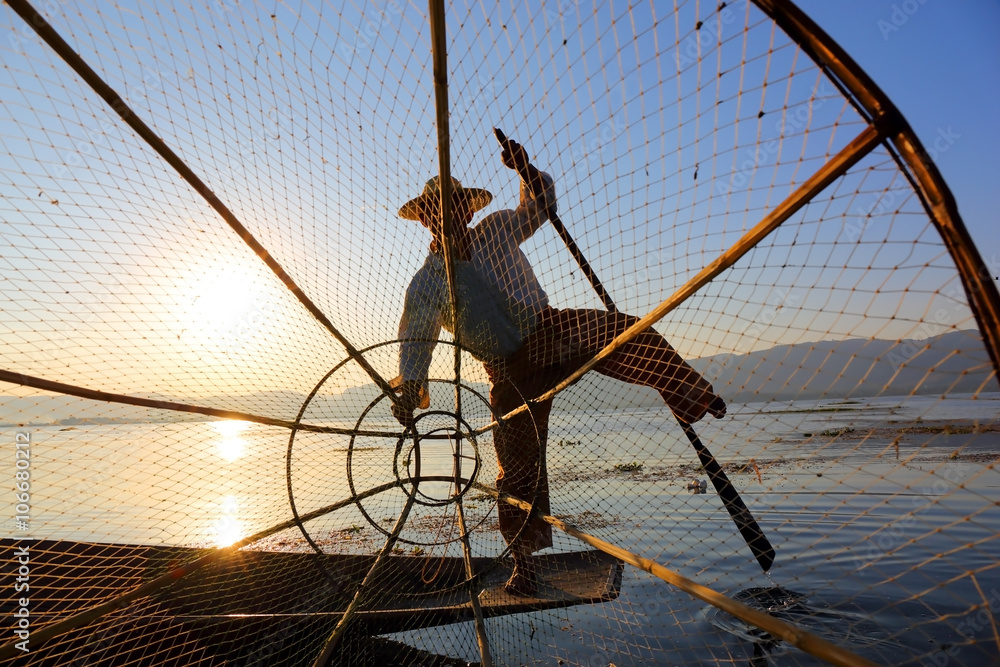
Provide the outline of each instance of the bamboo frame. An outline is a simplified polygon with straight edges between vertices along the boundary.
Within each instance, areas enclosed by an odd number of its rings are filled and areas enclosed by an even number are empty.
[[[34,8],[27,0],[6,0],[8,4],[120,117],[128,125],[180,175],[223,219],[284,284],[287,288],[322,326],[327,329],[344,348],[348,355],[362,367],[376,385],[393,401],[397,400],[395,394],[386,381],[320,310],[282,267],[229,209],[177,154],[170,148],[82,58]]]
[[[236,411],[155,399],[151,399],[91,389],[45,379],[5,370],[0,370],[0,381],[97,401],[116,403],[141,407],[199,414],[227,419],[247,421],[260,424],[320,433],[351,435],[355,434],[382,437],[398,437],[398,433],[378,432],[361,432],[350,429],[317,426]]]
[[[97,401],[109,402],[148,408],[207,415],[223,419],[238,420],[279,427],[316,433],[370,437],[399,438],[399,431],[371,431],[337,427],[319,426],[236,411],[148,398],[95,390],[27,375],[6,370],[0,370],[0,381]],[[452,436],[432,434],[422,437],[430,439],[446,439]]]
[[[448,90],[447,43],[447,24],[443,0],[429,0],[429,19],[431,35],[439,166],[440,204],[443,225],[442,238],[450,305],[454,322],[454,387],[456,426],[458,432],[461,421],[461,339],[458,324],[459,305],[455,282],[456,249],[453,242],[456,222],[452,213],[452,187],[450,167],[450,136]],[[470,601],[474,616],[474,625],[483,667],[492,667],[492,659],[482,611],[475,590],[470,587]],[[472,563],[472,555],[465,524],[462,498],[458,494],[456,502],[466,574],[471,581],[475,574]],[[456,478],[459,459],[455,458]],[[456,446],[461,447],[461,440]]]
[[[1000,294],[959,213],[954,197],[937,168],[909,124],[884,92],[835,41],[790,0],[754,0],[754,4],[770,18],[818,64],[838,85],[849,92],[848,98],[862,116],[882,126],[884,136],[895,150],[889,151],[915,190],[956,265],[972,312],[976,320],[993,363],[996,381],[1000,384]]]
[[[688,593],[694,597],[757,627],[810,654],[842,667],[877,667],[875,663],[832,643],[813,633],[732,599],[652,560],[616,546],[587,533],[568,523],[551,515],[539,515],[543,520],[562,531],[599,550],[647,572],[673,586]],[[527,512],[532,512],[532,505],[525,501],[482,487],[500,500]]]
[[[32,631],[31,641],[41,644],[55,637],[75,629],[85,626],[110,613],[123,608],[135,601],[166,588],[188,575],[203,567],[232,554],[244,547],[272,535],[297,525],[299,521],[291,519],[244,538],[226,547],[222,547],[200,558],[172,570],[122,595],[61,620]],[[311,520],[353,504],[358,501],[401,486],[397,481],[376,487],[358,495],[310,512],[299,518],[303,522]],[[21,654],[15,645],[15,640],[0,646],[0,660]]]

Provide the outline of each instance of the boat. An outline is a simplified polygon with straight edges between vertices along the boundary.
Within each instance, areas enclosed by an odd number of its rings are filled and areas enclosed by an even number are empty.
[[[167,575],[177,580],[102,619],[98,624],[72,630],[36,646],[16,664],[53,664],[60,657],[86,656],[87,664],[121,664],[132,656],[155,654],[158,660],[185,659],[213,664],[244,663],[253,656],[266,655],[294,665],[315,658],[375,563],[376,555],[297,553],[234,549],[200,567],[196,578],[183,576],[184,566],[221,553],[217,549],[54,540],[33,541],[0,539],[7,563],[20,548],[30,553],[30,616],[32,632],[123,595]],[[625,563],[598,550],[538,555],[539,591],[531,597],[512,595],[502,588],[512,570],[509,559],[479,557],[471,559],[475,577],[468,579],[463,558],[408,555],[387,556],[379,567],[351,621],[349,642],[372,642],[372,636],[475,620],[471,596],[475,594],[484,618],[609,601],[618,598]],[[343,654],[359,655],[356,648]]]

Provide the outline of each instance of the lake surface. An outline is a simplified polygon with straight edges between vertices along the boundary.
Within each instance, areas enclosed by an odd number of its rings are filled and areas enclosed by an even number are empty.
[[[882,664],[1000,664],[995,614],[1000,607],[1000,474],[994,465],[1000,455],[1000,393],[976,397],[921,397],[836,400],[732,406],[727,419],[696,425],[704,442],[720,460],[778,553],[767,575],[756,564],[714,492],[689,492],[687,482],[706,477],[696,469],[697,458],[666,410],[644,409],[607,413],[556,413],[551,420],[548,459],[553,511],[591,533],[662,564],[716,590],[764,609]],[[93,541],[186,545],[226,544],[286,520],[290,517],[286,464],[288,430],[252,424],[192,421],[187,423],[28,427],[32,442],[31,537]],[[641,665],[646,664],[824,664],[629,566],[620,595],[614,602],[488,620],[494,655],[503,664]],[[292,490],[299,513],[335,502],[393,479],[392,466],[405,470],[412,455],[389,439],[299,433],[293,445]],[[403,493],[388,492],[310,523],[310,534],[328,551],[374,552],[402,505]],[[407,552],[459,555],[449,507],[421,507],[412,516],[399,547]],[[467,624],[398,634],[395,638],[437,653],[478,661],[474,634]],[[496,532],[493,502],[470,492],[467,510],[477,555],[499,555],[505,547]],[[479,445],[479,479],[490,484],[497,468],[486,437]],[[450,471],[450,449],[444,445],[423,454],[424,469]],[[306,550],[294,529],[267,539],[264,548]],[[576,539],[557,533],[555,551],[586,549]],[[393,427],[372,417],[364,426]],[[2,436],[13,442],[15,429],[3,429]],[[14,536],[12,521],[6,521],[5,537]],[[422,490],[447,495],[447,488]]]

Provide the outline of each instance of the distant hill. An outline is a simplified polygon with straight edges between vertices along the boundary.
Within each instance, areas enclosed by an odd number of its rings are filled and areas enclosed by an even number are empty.
[[[154,423],[204,420],[205,416],[171,411],[147,409],[133,406],[109,403],[62,395],[33,395],[20,397],[0,395],[0,426],[15,426],[100,424],[121,423]]]
[[[730,402],[750,402],[771,399],[787,400],[829,397],[925,394],[968,393],[982,390],[985,382],[987,391],[1000,390],[987,352],[977,331],[953,331],[929,339],[897,341],[858,339],[786,345],[744,355],[720,355],[696,360],[691,364],[712,381],[718,391]]]
[[[987,391],[1000,391],[990,361],[977,331],[955,331],[924,340],[899,341],[854,339],[785,345],[743,355],[717,355],[690,361],[693,366],[707,377],[728,403],[782,400],[922,394],[966,393],[978,391],[986,384]],[[0,396],[0,425],[185,421],[206,419],[202,416],[104,403],[67,396],[44,395],[23,397]],[[632,386],[591,372],[557,397],[555,409],[564,411],[583,410],[613,410],[628,407],[652,407],[663,405],[658,394],[651,389]],[[212,397],[187,401],[166,397],[161,398],[293,420],[305,397],[292,391],[268,391],[238,396]],[[317,397],[322,404],[322,414],[335,418],[356,418],[380,393],[374,384],[349,388],[342,393]],[[443,409],[453,403],[451,385],[436,382],[432,386],[432,405]],[[489,387],[482,383],[472,383],[472,388],[488,398]]]
[[[857,339],[785,345],[747,354],[718,355],[691,360],[691,365],[711,381],[717,392],[729,403],[744,403],[771,400],[812,400],[821,398],[862,397],[921,394],[970,393],[982,390],[1000,391],[989,356],[976,330],[950,332],[930,339],[900,341]],[[659,395],[651,389],[632,386],[591,372],[557,398],[556,410],[610,410],[628,407],[654,407],[663,405]]]
[[[212,418],[200,414],[148,408],[80,398],[74,396],[45,394],[22,396],[0,396],[0,426],[35,425],[64,425],[130,423],[156,423],[202,421]],[[229,410],[259,414],[277,418],[294,419],[303,400],[303,395],[290,391],[269,391],[239,396],[222,396],[187,399],[163,395],[149,395],[144,398],[191,404]]]

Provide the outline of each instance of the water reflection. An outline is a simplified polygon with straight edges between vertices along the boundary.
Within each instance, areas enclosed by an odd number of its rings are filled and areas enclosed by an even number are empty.
[[[212,422],[212,426],[221,438],[217,441],[218,455],[228,462],[232,462],[239,458],[243,455],[247,442],[239,436],[250,426],[249,422],[233,420]]]
[[[238,519],[239,503],[237,497],[230,495],[220,498],[219,505],[221,516],[212,526],[210,531],[215,544],[220,547],[226,547],[245,537],[243,523]]]

